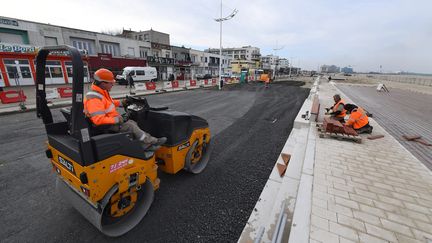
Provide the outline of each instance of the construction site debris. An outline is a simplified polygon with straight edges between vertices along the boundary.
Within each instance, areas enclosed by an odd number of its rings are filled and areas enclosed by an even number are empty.
[[[291,155],[289,154],[281,153],[281,156],[286,166],[287,164],[288,166],[289,161],[291,157]]]
[[[277,163],[276,165],[280,176],[282,177],[284,175],[288,165],[289,161],[291,157],[291,155],[290,154],[282,153],[281,152],[281,157],[284,163],[284,164]]]
[[[276,166],[277,164],[277,168],[280,176],[282,177],[284,175],[287,168],[287,166],[283,164],[277,163]]]
[[[373,140],[377,139],[382,138],[385,136],[381,134],[377,135],[372,135],[367,137],[367,139]]]
[[[421,135],[403,135],[402,137],[408,141],[412,141],[418,139],[422,138],[421,137]]]
[[[423,139],[421,135],[403,135],[402,137],[408,141],[412,141],[417,142],[426,146],[432,146],[432,144],[427,141]]]

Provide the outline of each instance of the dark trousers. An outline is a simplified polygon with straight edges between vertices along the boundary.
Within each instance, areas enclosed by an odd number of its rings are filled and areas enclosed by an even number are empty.
[[[373,127],[369,125],[369,123],[366,124],[366,125],[358,129],[355,129],[357,133],[361,134],[362,133],[369,133],[369,135],[372,131]]]

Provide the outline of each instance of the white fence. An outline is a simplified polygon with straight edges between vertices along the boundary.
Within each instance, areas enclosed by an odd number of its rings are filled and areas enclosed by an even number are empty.
[[[407,83],[421,85],[428,86],[432,86],[432,76],[409,75],[390,75],[370,74],[362,74],[358,75],[361,76],[365,77],[379,81],[387,81],[394,82]]]

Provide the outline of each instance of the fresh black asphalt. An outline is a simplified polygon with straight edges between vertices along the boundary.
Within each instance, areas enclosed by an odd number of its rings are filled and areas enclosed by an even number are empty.
[[[213,150],[209,164],[201,174],[193,175],[183,172],[173,175],[159,173],[161,183],[149,212],[139,225],[123,236],[116,238],[110,238],[103,235],[55,193],[55,177],[50,164],[44,153],[46,136],[41,120],[37,119],[34,112],[1,116],[0,137],[0,242],[166,242],[236,242],[249,217],[279,154],[290,133],[295,118],[309,90],[298,86],[302,84],[291,82],[273,83],[268,90],[258,83],[228,86],[221,91],[209,89],[164,94],[147,97],[151,105],[167,105],[172,109],[186,112],[203,117],[209,121],[212,136]]]

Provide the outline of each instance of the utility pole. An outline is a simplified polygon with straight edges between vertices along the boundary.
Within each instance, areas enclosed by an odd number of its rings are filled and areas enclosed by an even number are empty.
[[[294,58],[297,58],[295,57],[290,57],[290,61],[289,65],[290,63],[289,67],[290,65],[289,73],[289,77],[291,77],[292,63]]]
[[[277,51],[278,51],[284,48],[284,46],[278,47],[277,43],[276,42],[276,46],[277,47],[273,48],[274,53],[275,51],[275,56],[276,60],[275,67],[274,79],[275,79],[278,73],[278,68],[277,70],[278,66],[279,58],[277,55]]]
[[[237,8],[236,10],[235,8],[232,13],[226,17],[222,17],[222,0],[221,0],[220,7],[220,18],[216,19],[215,20],[215,21],[220,23],[220,43],[219,58],[220,56],[219,63],[219,76],[218,83],[219,91],[221,88],[221,84],[222,78],[221,80],[222,60],[222,22],[230,19],[234,17],[238,12]]]

